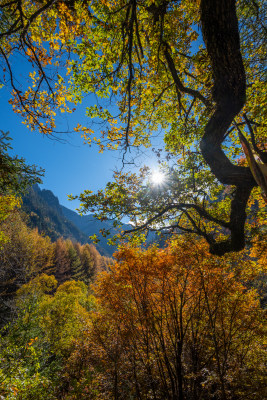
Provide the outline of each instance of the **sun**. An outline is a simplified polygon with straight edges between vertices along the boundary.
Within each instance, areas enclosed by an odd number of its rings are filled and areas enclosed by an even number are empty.
[[[158,171],[154,171],[152,174],[151,179],[152,183],[156,185],[159,185],[163,183],[165,179],[165,175],[162,172]]]

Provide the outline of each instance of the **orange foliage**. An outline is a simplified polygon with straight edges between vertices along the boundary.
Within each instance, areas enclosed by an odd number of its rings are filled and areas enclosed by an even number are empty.
[[[116,254],[117,262],[110,271],[102,274],[94,288],[98,299],[98,310],[92,316],[92,326],[81,341],[77,343],[77,349],[69,365],[70,371],[79,361],[81,374],[75,378],[88,397],[81,395],[80,399],[87,398],[124,399],[128,398],[147,399],[198,399],[203,398],[232,399],[244,396],[248,399],[261,399],[264,388],[263,333],[262,312],[256,291],[247,289],[255,277],[255,263],[249,260],[246,254],[240,255],[230,254],[222,258],[208,255],[207,245],[202,241],[194,242],[187,236],[172,242],[165,250],[159,250],[154,247],[144,251],[136,248],[123,248]],[[86,382],[86,376],[91,378],[84,386],[80,382]]]

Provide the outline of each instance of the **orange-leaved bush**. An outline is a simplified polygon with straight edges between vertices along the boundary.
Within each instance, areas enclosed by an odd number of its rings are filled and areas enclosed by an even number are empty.
[[[116,255],[117,261],[110,272],[102,273],[94,287],[98,303],[98,310],[92,314],[92,325],[82,339],[76,343],[76,350],[67,367],[80,391],[80,399],[90,398],[121,399],[230,399],[261,399],[264,392],[264,374],[263,313],[256,290],[251,288],[253,281],[266,265],[261,265],[257,270],[255,262],[249,258],[247,254],[237,255],[232,253],[222,258],[209,255],[207,245],[202,241],[193,241],[188,237],[182,237],[170,243],[166,249],[160,250],[155,247],[144,250],[132,247],[121,248]]]

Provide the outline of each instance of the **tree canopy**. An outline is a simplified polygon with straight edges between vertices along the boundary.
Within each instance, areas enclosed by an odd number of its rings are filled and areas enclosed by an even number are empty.
[[[163,250],[153,246],[147,249],[131,245],[122,247],[115,255],[115,262],[109,269],[99,274],[94,284],[89,287],[75,277],[60,284],[54,276],[49,276],[36,264],[38,274],[17,289],[16,304],[12,320],[0,333],[0,396],[7,400],[57,400],[120,400],[124,399],[235,400],[262,400],[266,391],[266,310],[260,306],[260,293],[256,289],[267,266],[266,251],[256,262],[254,248],[248,258],[248,250],[219,257],[208,253],[208,246],[203,239],[196,240],[190,235],[183,235],[173,239]]]
[[[95,133],[91,124],[83,126],[79,123],[74,129],[81,132],[86,143],[96,142],[102,151],[106,148],[121,149],[124,165],[128,161],[130,147],[149,146],[152,135],[162,135],[167,149],[167,160],[158,152],[165,178],[163,185],[153,185],[150,180],[151,172],[143,167],[139,173],[117,172],[105,189],[93,194],[88,190],[79,196],[83,211],[94,211],[102,219],[110,218],[119,219],[126,215],[130,216],[133,224],[131,231],[159,230],[192,232],[204,237],[209,244],[211,252],[220,255],[228,252],[241,250],[252,235],[255,225],[263,219],[264,202],[259,192],[266,196],[266,137],[264,121],[265,80],[266,28],[264,24],[265,5],[263,0],[248,1],[244,0],[116,0],[46,0],[42,1],[14,0],[2,0],[0,4],[1,15],[0,52],[4,73],[3,82],[9,82],[13,91],[12,103],[15,111],[21,114],[27,126],[47,134],[56,134],[55,111],[73,113],[77,105],[93,92],[96,96],[96,104],[87,108],[86,114],[97,123],[102,122],[102,130]],[[17,86],[12,60],[17,53],[26,57],[32,67],[29,78]]]

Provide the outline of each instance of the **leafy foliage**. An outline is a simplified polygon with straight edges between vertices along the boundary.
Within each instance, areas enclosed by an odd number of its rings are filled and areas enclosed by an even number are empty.
[[[5,0],[1,5],[1,56],[10,79],[13,95],[11,102],[15,111],[19,113],[28,127],[51,135],[55,134],[55,111],[73,113],[80,102],[89,94],[96,94],[96,104],[87,108],[87,116],[104,126],[101,132],[94,132],[92,126],[77,124],[74,130],[81,132],[85,142],[98,144],[101,152],[106,148],[123,149],[124,164],[130,161],[126,151],[131,147],[149,146],[152,135],[162,135],[168,152],[167,161],[168,189],[156,193],[147,185],[132,193],[132,186],[142,180],[144,170],[137,176],[123,174],[115,177],[116,182],[108,184],[106,191],[93,195],[87,190],[80,197],[84,210],[96,210],[100,219],[106,218],[101,208],[107,202],[112,213],[126,212],[131,218],[138,217],[133,230],[143,230],[156,224],[163,229],[169,220],[173,230],[183,229],[205,237],[210,246],[210,251],[218,255],[243,249],[250,234],[245,227],[247,206],[259,200],[258,181],[262,189],[266,188],[266,135],[264,122],[265,78],[266,29],[264,23],[265,2],[261,0],[250,2],[246,0],[156,1],[147,0],[87,1],[11,1]],[[16,86],[11,61],[17,49],[30,63],[32,69],[22,91]],[[261,161],[254,177],[242,153],[240,138],[247,136],[249,146]],[[248,208],[254,219],[257,210],[263,206],[260,202],[256,208]],[[136,213],[139,199],[143,209]]]
[[[92,300],[87,295],[86,286],[81,282],[70,281],[58,287],[54,295],[50,293],[58,285],[54,277],[43,274],[22,287],[18,292],[18,300],[19,316],[8,335],[1,336],[1,356],[0,373],[1,379],[0,394],[4,395],[6,399],[11,400],[19,398],[28,399],[34,398],[39,400],[44,399],[53,400],[57,398],[57,392],[60,385],[60,369],[64,360],[63,354],[67,357],[71,351],[71,341],[80,334],[83,327],[84,321],[92,304]]]
[[[20,208],[21,202],[18,196],[25,190],[27,186],[36,182],[41,182],[41,177],[44,171],[41,169],[38,170],[36,166],[30,166],[25,164],[25,160],[16,156],[14,157],[10,156],[8,152],[12,149],[10,143],[12,139],[7,132],[0,131],[0,224],[10,215],[15,208]],[[2,244],[9,240],[2,230],[0,232],[0,249]]]
[[[20,201],[19,199],[12,195],[8,195],[4,196],[0,196],[0,223],[2,223],[12,212],[15,208],[20,206]],[[4,243],[8,241],[8,237],[5,235],[3,231],[0,231],[0,249]]]
[[[245,255],[229,255],[223,259],[213,256],[208,256],[207,245],[200,241],[196,243],[187,238],[182,238],[170,244],[167,249],[159,250],[153,248],[143,251],[137,248],[122,248],[117,254],[117,262],[112,268],[111,272],[101,274],[95,287],[98,303],[98,310],[92,316],[92,326],[81,340],[77,341],[76,349],[67,366],[67,370],[73,386],[71,399],[82,398],[101,399],[160,398],[199,399],[204,398],[233,399],[238,398],[261,399],[265,389],[264,359],[265,355],[263,338],[264,334],[264,312],[260,307],[257,292],[248,288],[259,272],[266,269],[266,261],[263,270]]]
[[[18,289],[16,296],[16,313],[0,334],[0,395],[10,400],[21,399],[75,400],[92,399],[146,399],[177,398],[186,400],[215,399],[230,400],[245,398],[253,400],[262,399],[266,385],[265,369],[266,365],[264,311],[260,306],[260,298],[255,288],[266,272],[266,249],[256,246],[250,254],[244,250],[241,254],[232,253],[222,257],[208,255],[208,245],[201,240],[195,241],[188,235],[172,241],[164,250],[151,247],[145,251],[135,246],[122,246],[116,255],[117,262],[107,271],[101,273],[91,289],[82,281],[69,280],[59,285],[54,276],[40,273]],[[83,246],[74,245],[76,253],[82,254]],[[70,243],[64,243],[67,254]],[[255,261],[256,254],[260,262]]]
[[[51,243],[50,238],[39,234],[37,229],[29,229],[17,212],[6,219],[2,226],[4,236],[9,239],[2,244],[0,251],[1,272],[0,275],[1,280],[0,289],[0,313],[1,325],[5,324],[11,317],[14,311],[14,296],[16,292],[21,286],[42,273],[54,274],[60,285],[68,280],[73,279],[84,281],[88,284],[93,282],[97,273],[108,267],[112,260],[101,256],[95,248],[91,245],[87,245],[74,244],[69,240],[58,239],[55,243]]]

